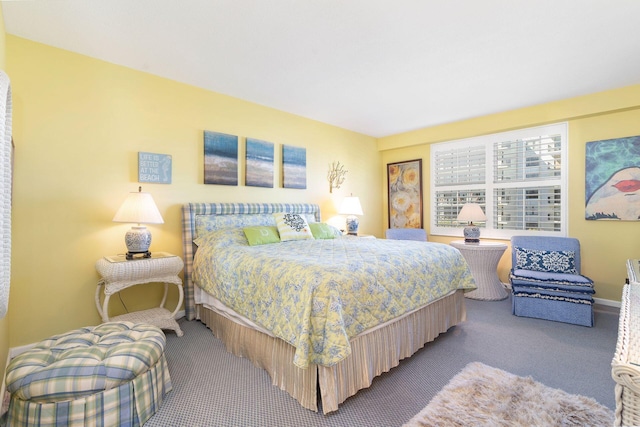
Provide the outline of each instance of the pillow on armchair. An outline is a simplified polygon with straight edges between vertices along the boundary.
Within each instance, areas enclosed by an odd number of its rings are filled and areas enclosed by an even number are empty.
[[[515,247],[516,253],[516,265],[514,269],[528,270],[553,273],[578,274],[575,263],[575,251],[554,251],[531,249]]]

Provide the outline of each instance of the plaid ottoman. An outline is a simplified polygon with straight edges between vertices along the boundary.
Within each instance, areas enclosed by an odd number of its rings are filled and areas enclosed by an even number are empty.
[[[166,342],[164,333],[155,326],[125,322],[109,322],[95,327],[86,327],[46,339],[13,359],[6,370],[6,387],[11,396],[6,422],[11,426],[37,425],[44,426],[135,426],[144,424],[158,409],[165,395],[172,387],[164,352]]]

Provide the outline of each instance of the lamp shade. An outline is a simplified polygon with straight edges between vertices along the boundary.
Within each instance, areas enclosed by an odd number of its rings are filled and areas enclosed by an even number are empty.
[[[352,197],[347,197],[343,200],[339,210],[339,214],[344,215],[363,215],[362,208],[358,197],[350,196]]]
[[[164,223],[163,219],[150,193],[141,192],[141,187],[139,187],[139,191],[130,193],[114,216],[113,222],[121,222],[143,224],[160,224]]]
[[[463,206],[457,217],[458,222],[459,221],[471,222],[476,221],[486,221],[487,219],[485,214],[482,209],[480,205],[475,203],[468,203],[463,205]]]
[[[457,221],[464,221],[470,223],[464,228],[463,232],[465,240],[465,243],[478,243],[480,235],[480,228],[473,224],[473,221],[486,221],[487,219],[480,205],[475,203],[468,203],[463,205],[463,206],[457,217]]]

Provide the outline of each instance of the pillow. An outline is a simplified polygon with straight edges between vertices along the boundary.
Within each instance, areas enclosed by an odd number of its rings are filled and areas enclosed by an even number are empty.
[[[316,239],[334,239],[336,236],[335,231],[336,229],[330,225],[325,223],[308,223],[313,236]]]
[[[275,218],[278,231],[282,242],[294,240],[314,239],[309,226],[305,218],[301,214],[279,212],[273,214]]]
[[[280,243],[280,237],[276,226],[253,226],[242,228],[249,244],[252,246],[275,243]]]
[[[580,274],[576,271],[575,261],[575,251],[552,251],[529,249],[516,247],[516,265],[515,269],[521,269],[554,273]]]

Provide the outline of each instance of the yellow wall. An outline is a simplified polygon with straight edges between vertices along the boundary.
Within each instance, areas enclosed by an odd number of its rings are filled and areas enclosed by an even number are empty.
[[[640,257],[640,235],[637,222],[586,221],[584,217],[585,197],[585,144],[590,141],[640,135],[640,85],[633,86],[487,116],[418,130],[379,139],[378,146],[382,153],[381,174],[386,175],[386,163],[421,158],[423,162],[423,188],[425,211],[425,228],[429,228],[430,220],[429,203],[429,180],[430,168],[429,145],[433,143],[493,133],[519,128],[564,121],[569,122],[569,236],[580,239],[582,256],[582,273],[594,279],[598,298],[619,301],[626,274],[625,260]],[[502,281],[508,282],[508,272],[511,267],[510,251],[506,250],[499,265],[499,274]],[[455,238],[443,236],[430,236],[431,240],[447,243]],[[386,183],[383,183],[383,205],[386,206]],[[383,225],[388,222],[386,210],[383,214]]]
[[[13,82],[14,136],[16,147],[13,261],[10,306],[10,345],[16,346],[34,342],[51,335],[100,321],[94,302],[94,292],[98,277],[93,265],[100,256],[124,252],[124,235],[130,225],[113,223],[111,219],[128,192],[137,190],[137,153],[141,151],[173,155],[172,184],[142,184],[144,190],[152,194],[166,223],[148,227],[154,235],[151,250],[182,253],[181,230],[181,204],[188,202],[307,202],[320,204],[324,220],[336,214],[335,204],[351,193],[360,197],[365,215],[361,217],[361,232],[380,235],[382,219],[380,156],[373,138],[247,102],[12,36],[7,34],[8,72]],[[307,190],[210,185],[203,184],[203,129],[269,141],[276,144],[276,164],[280,163],[280,148],[283,143],[307,148]],[[144,285],[124,291],[122,297],[129,309],[151,308],[160,298],[160,285]],[[338,159],[348,170],[345,183],[331,195],[326,177],[329,164]],[[111,298],[112,315],[123,312],[118,298]],[[277,166],[276,182],[280,182],[281,174]],[[178,301],[173,293],[169,305]]]

